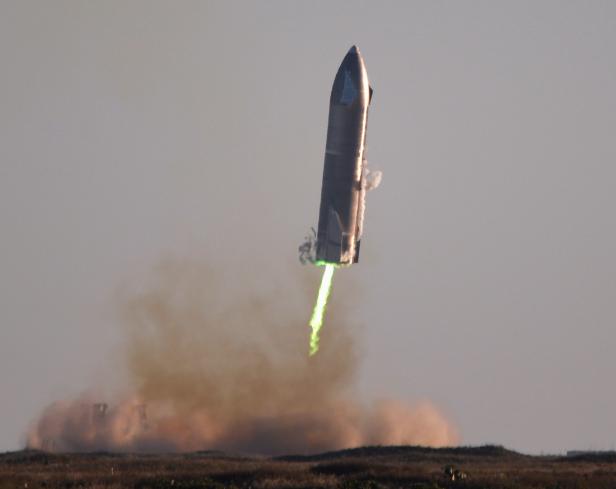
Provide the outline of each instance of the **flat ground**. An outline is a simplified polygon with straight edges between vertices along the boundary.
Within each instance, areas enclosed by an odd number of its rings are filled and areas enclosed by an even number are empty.
[[[53,454],[36,451],[11,452],[0,455],[0,489],[18,488],[22,489],[123,488],[153,489],[164,488],[180,489],[193,488],[348,488],[395,488],[436,489],[440,488],[513,489],[523,488],[574,489],[616,489],[616,454],[610,453],[572,457],[523,455],[495,446],[435,449],[416,447],[368,447],[310,456],[293,456],[274,458],[263,458],[232,456],[215,452],[202,452],[179,455],[112,454],[106,453],[78,454]],[[467,474],[466,478],[453,481],[444,474],[447,466]]]

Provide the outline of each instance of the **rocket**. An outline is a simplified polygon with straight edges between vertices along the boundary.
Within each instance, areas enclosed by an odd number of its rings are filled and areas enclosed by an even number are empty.
[[[316,264],[350,265],[358,262],[365,204],[365,194],[368,184],[365,151],[368,109],[371,101],[373,91],[369,83],[364,61],[357,47],[353,46],[345,56],[337,72],[330,95],[329,114],[316,247]]]

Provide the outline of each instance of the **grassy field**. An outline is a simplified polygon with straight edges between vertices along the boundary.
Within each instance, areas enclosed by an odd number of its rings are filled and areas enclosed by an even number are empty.
[[[416,447],[368,447],[310,456],[291,456],[275,458],[240,457],[214,452],[202,452],[179,455],[112,454],[108,453],[74,454],[53,454],[36,451],[11,452],[0,455],[0,489],[18,488],[22,489],[123,488],[153,489],[164,488],[178,489],[197,488],[340,488],[355,489],[396,488],[435,489],[439,488],[526,489],[612,489],[616,488],[616,454],[582,455],[576,457],[528,456],[494,446],[435,449]],[[466,478],[451,479],[445,472],[447,467],[466,474]]]

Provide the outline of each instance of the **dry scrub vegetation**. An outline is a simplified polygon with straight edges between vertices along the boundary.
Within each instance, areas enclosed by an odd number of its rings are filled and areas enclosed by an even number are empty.
[[[368,447],[310,456],[293,456],[274,458],[241,457],[212,452],[202,452],[179,455],[114,454],[106,453],[76,454],[52,454],[39,451],[12,452],[0,455],[0,489],[18,488],[22,489],[133,488],[138,489],[239,488],[328,488],[365,489],[388,488],[443,489],[457,488],[490,489],[611,489],[616,487],[616,454],[570,457],[545,456],[541,457],[523,455],[494,446],[473,448]],[[467,479],[454,481],[447,478],[444,472],[445,466],[452,466],[468,474]]]

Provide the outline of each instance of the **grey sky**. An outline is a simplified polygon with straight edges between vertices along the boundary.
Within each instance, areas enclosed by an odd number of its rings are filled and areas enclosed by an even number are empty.
[[[0,11],[0,450],[17,449],[28,424],[47,402],[95,384],[112,362],[120,336],[111,311],[116,288],[142,274],[165,255],[195,254],[231,268],[240,264],[280,284],[297,276],[297,244],[317,218],[329,92],[337,66],[352,43],[360,46],[374,91],[368,130],[369,163],[384,172],[383,184],[368,199],[361,264],[338,274],[334,287],[357,284],[363,298],[358,310],[364,355],[360,386],[365,395],[434,400],[456,423],[466,444],[492,442],[531,452],[613,447],[616,440],[616,390],[612,389],[616,362],[616,277],[614,213],[616,206],[616,4],[612,2],[153,2],[2,1]]]

